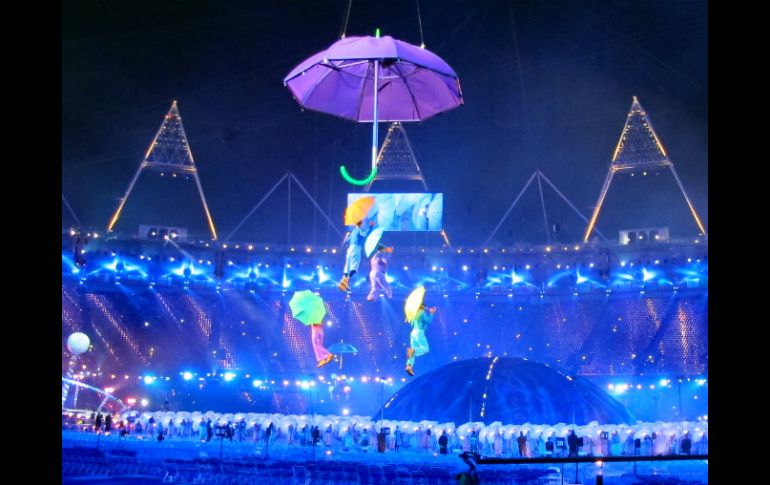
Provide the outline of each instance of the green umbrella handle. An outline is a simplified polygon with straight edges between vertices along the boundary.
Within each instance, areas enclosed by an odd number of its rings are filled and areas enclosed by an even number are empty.
[[[372,169],[370,174],[364,179],[359,180],[354,178],[348,174],[346,167],[344,165],[340,167],[340,172],[343,178],[349,183],[355,185],[361,186],[366,185],[372,181],[375,177],[377,173],[376,167]]]

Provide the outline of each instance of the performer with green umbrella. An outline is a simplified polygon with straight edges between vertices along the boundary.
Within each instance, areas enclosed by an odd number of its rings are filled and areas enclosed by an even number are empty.
[[[414,376],[413,366],[415,362],[415,358],[425,354],[429,351],[429,347],[425,332],[428,325],[432,320],[436,311],[436,307],[426,308],[423,302],[425,291],[425,287],[418,287],[408,296],[404,307],[406,319],[413,327],[410,336],[410,346],[407,350],[407,360],[405,370],[410,376]]]
[[[293,316],[302,323],[311,327],[311,342],[317,361],[317,367],[323,367],[332,361],[335,356],[324,347],[324,340],[323,319],[326,313],[325,305],[321,297],[308,290],[302,290],[294,293],[289,303]]]

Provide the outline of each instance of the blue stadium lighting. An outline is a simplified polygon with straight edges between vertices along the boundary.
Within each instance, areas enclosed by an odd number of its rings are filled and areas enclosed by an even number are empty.
[[[706,384],[707,380],[702,378],[700,379],[698,379],[695,381],[697,385],[702,386]]]
[[[646,268],[642,268],[643,281],[646,282],[652,279],[656,276],[656,272],[652,271],[648,271]]]
[[[156,377],[147,375],[143,379],[143,380],[146,385],[150,385],[153,384],[156,379]]]
[[[662,379],[659,381],[659,385],[664,387],[669,385],[671,382],[671,380],[669,379]]]
[[[263,385],[263,381],[258,379],[257,379],[253,381],[253,386],[255,387],[259,387]]]
[[[316,272],[311,272],[313,273],[302,275],[298,275],[297,278],[302,281],[307,282],[312,282],[315,278]]]
[[[495,284],[500,284],[503,282],[502,281],[499,277],[493,276],[491,277],[489,277],[485,286],[488,287],[489,287]]]
[[[204,274],[204,271],[195,267],[194,263],[190,262],[191,263],[184,263],[173,269],[169,272],[181,277],[196,276]]]
[[[320,284],[330,280],[331,279],[329,275],[324,271],[324,268],[319,266],[318,269],[318,280]]]
[[[511,271],[511,283],[514,285],[524,282],[524,278],[518,275],[517,275],[515,271]]]
[[[548,280],[547,284],[548,288],[553,286],[562,279],[569,276],[572,276],[572,273],[568,271],[563,271],[554,275]]]
[[[621,267],[625,267],[627,263],[625,260],[622,260],[620,263],[620,265]]]
[[[624,383],[620,383],[622,384],[616,384],[613,389],[616,394],[621,394],[625,392],[629,389],[629,385]]]
[[[463,265],[462,268],[463,271],[468,271],[468,267],[467,265]]]
[[[193,373],[188,371],[186,371],[182,373],[182,376],[185,381],[189,381],[192,380],[193,376]]]
[[[233,380],[236,376],[237,375],[233,372],[225,372],[224,375],[224,380],[227,382],[229,382]]]
[[[120,260],[117,258],[110,263],[107,263],[103,265],[102,266],[103,269],[107,269],[111,271],[116,272],[118,271],[118,267]],[[124,266],[120,266],[121,270],[124,269]]]
[[[576,273],[577,277],[576,282],[578,285],[586,282],[589,281],[588,278],[585,277],[580,274],[578,270]]]

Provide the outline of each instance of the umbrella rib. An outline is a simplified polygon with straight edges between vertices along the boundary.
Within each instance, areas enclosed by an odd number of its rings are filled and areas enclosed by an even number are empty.
[[[365,91],[366,86],[366,82],[369,73],[372,68],[372,64],[368,62],[367,70],[363,78],[363,85],[360,91],[358,110],[356,119],[359,120],[361,119],[361,112],[363,105],[363,99]]]
[[[393,63],[393,67],[398,73],[400,78],[404,80],[404,84],[412,100],[414,106],[417,113],[417,118],[419,119],[423,118],[421,116],[419,107],[417,103],[414,95],[407,81],[407,77],[402,74],[400,67],[399,69],[398,63]],[[422,67],[418,66],[418,70]]]
[[[337,70],[337,69],[334,65],[328,66],[324,64],[316,64],[318,65],[322,65],[329,70],[323,75],[313,84],[312,89],[307,90],[307,95],[303,98],[300,104],[304,107],[307,100],[315,91],[319,84],[323,82],[331,73]]]

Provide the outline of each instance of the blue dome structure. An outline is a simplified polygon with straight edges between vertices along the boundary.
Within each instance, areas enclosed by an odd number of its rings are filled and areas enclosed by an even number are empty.
[[[595,385],[583,379],[569,376],[547,365],[520,358],[506,357],[470,359],[449,364],[419,377],[395,393],[385,404],[384,415],[385,419],[418,421],[423,420],[462,423],[473,421],[493,422],[500,421],[504,424],[542,424],[573,423],[580,426],[596,420],[601,424],[632,424],[637,421],[624,406]],[[380,419],[379,409],[372,419]]]

